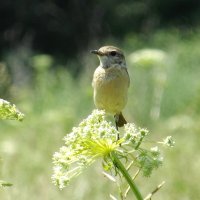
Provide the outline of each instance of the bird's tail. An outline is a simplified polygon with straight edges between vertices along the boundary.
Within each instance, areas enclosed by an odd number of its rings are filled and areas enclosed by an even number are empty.
[[[127,123],[126,119],[124,117],[121,112],[118,114],[117,114],[114,116],[115,118],[116,127],[123,127],[125,123],[126,124]]]

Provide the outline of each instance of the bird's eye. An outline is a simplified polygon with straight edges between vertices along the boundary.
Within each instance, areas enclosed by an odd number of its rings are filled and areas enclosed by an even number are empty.
[[[115,56],[117,54],[116,51],[111,51],[110,54],[111,56]]]

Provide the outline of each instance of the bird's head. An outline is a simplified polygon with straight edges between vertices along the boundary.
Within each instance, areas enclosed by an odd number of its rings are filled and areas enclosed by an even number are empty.
[[[126,67],[126,63],[125,58],[123,53],[119,48],[112,46],[104,46],[97,50],[92,50],[91,53],[95,54],[99,57],[100,63],[100,64],[103,68],[116,67]]]

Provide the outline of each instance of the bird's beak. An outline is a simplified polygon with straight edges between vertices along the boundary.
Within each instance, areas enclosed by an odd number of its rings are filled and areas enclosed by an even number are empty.
[[[101,51],[97,50],[92,50],[89,52],[97,55],[102,56],[103,54]]]

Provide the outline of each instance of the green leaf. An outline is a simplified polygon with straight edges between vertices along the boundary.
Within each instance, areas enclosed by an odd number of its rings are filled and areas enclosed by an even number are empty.
[[[6,182],[2,180],[0,180],[0,187],[9,187],[13,185],[13,184]]]

